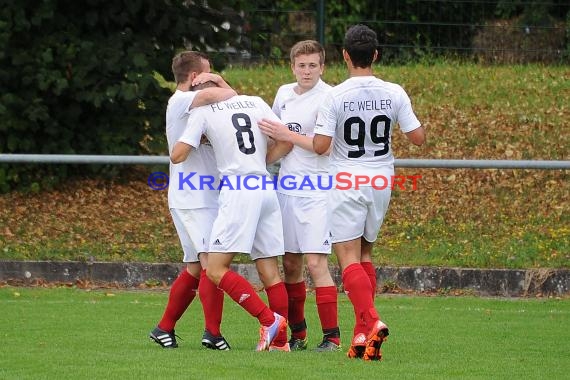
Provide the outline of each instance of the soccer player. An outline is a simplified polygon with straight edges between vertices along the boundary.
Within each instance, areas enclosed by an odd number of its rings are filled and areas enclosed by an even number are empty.
[[[350,77],[330,91],[320,108],[313,140],[314,151],[320,154],[326,153],[333,141],[330,157],[333,176],[340,172],[350,173],[352,178],[369,179],[379,175],[390,179],[394,173],[394,157],[391,147],[391,136],[393,128],[398,124],[409,140],[418,147],[425,142],[425,132],[413,111],[409,97],[401,86],[381,80],[373,75],[372,64],[378,57],[376,33],[365,25],[356,25],[349,28],[345,35],[343,53]],[[363,263],[371,262],[373,244],[377,237],[389,204],[391,194],[390,185],[383,190],[377,190],[370,186],[359,185],[346,190],[333,189],[328,192],[333,245],[342,273],[342,284],[354,308],[355,320],[352,343],[346,356],[368,360],[382,360],[381,347],[389,332],[387,325],[382,322],[374,305],[373,294],[376,280],[374,275],[374,286]]]
[[[197,108],[193,110],[188,120],[188,127],[175,145],[170,157],[173,163],[183,162],[193,149],[199,149],[203,133],[212,145],[220,175],[219,211],[210,236],[207,271],[207,276],[236,302],[260,322],[260,339],[256,351],[275,350],[290,351],[287,341],[287,294],[285,286],[280,276],[277,258],[284,254],[281,215],[274,182],[269,176],[266,166],[268,139],[259,129],[257,123],[263,118],[278,119],[269,106],[259,97],[237,95],[228,100]],[[268,297],[269,308],[262,300],[246,279],[230,269],[230,265],[236,253],[247,253],[253,259]],[[290,150],[293,146],[277,141],[272,148]]]
[[[168,191],[168,203],[171,214],[183,251],[186,267],[172,284],[164,313],[157,325],[150,333],[150,338],[164,348],[178,348],[174,327],[195,297],[197,288],[203,308],[205,325],[202,343],[205,347],[217,350],[228,350],[230,346],[220,332],[223,304],[223,293],[206,277],[207,254],[208,246],[202,242],[208,241],[213,222],[217,214],[218,192],[211,190],[196,191],[179,189],[179,173],[187,175],[193,172],[218,178],[218,173],[214,160],[214,155],[210,146],[204,145],[187,160],[176,165],[170,163],[170,185]],[[166,134],[170,152],[185,129],[190,110],[194,107],[229,98],[236,94],[219,75],[210,73],[210,64],[207,56],[201,52],[186,51],[176,55],[172,62],[172,69],[176,83],[176,90],[169,100],[166,113]],[[198,81],[209,80],[219,83],[219,87],[205,89],[201,91],[191,91],[192,81]]]
[[[289,177],[295,181],[296,186],[288,186],[279,182],[278,195],[283,218],[285,253],[283,260],[284,277],[289,300],[289,324],[291,331],[290,346],[291,350],[305,350],[308,344],[304,307],[306,299],[303,258],[306,258],[307,267],[315,288],[316,304],[323,334],[322,342],[317,346],[316,351],[336,351],[340,349],[340,331],[338,323],[337,290],[328,267],[328,258],[331,252],[330,226],[327,215],[327,191],[322,189],[330,184],[328,156],[320,156],[314,152],[312,140],[319,105],[327,92],[331,87],[320,79],[324,69],[325,53],[323,47],[315,40],[298,41],[290,50],[291,68],[297,82],[282,85],[278,90],[273,105],[273,110],[283,123],[267,120],[262,121],[259,125],[262,131],[276,140],[287,141],[295,145],[292,150],[281,161],[279,175],[282,180]],[[305,186],[301,185],[305,178],[309,179]]]

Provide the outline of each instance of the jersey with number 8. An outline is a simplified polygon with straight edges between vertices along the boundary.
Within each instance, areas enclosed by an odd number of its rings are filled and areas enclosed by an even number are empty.
[[[244,175],[269,175],[266,168],[267,138],[259,129],[258,122],[263,118],[275,120],[279,120],[267,103],[259,97],[253,96],[239,95],[222,102],[196,108],[190,113],[185,133],[179,140],[195,147],[200,146],[201,134],[206,134],[213,147],[219,172],[221,176]]]
[[[384,81],[373,76],[361,76],[350,78],[332,89],[321,105],[314,133],[333,137],[333,148],[330,155],[332,175],[341,172],[348,172],[354,175],[364,175],[373,176],[382,172],[382,167],[393,166],[394,158],[391,147],[392,130],[398,123],[402,132],[407,133],[417,128],[421,125],[412,109],[410,99],[402,87],[396,84]]]

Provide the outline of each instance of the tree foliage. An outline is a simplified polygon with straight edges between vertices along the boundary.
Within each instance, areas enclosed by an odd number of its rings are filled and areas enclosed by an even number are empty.
[[[136,154],[144,151],[142,142],[146,137],[163,133],[165,105],[170,93],[157,82],[155,72],[171,79],[171,61],[174,54],[190,45],[197,50],[219,49],[232,41],[232,27],[240,17],[222,7],[223,1],[208,1],[209,8],[187,1],[151,0],[91,0],[77,1],[55,0],[3,0],[0,10],[0,45],[4,47],[0,52],[0,153],[84,154]],[[64,176],[68,168],[55,168],[2,165],[0,169],[0,190],[6,190],[10,184],[27,184],[54,176]]]

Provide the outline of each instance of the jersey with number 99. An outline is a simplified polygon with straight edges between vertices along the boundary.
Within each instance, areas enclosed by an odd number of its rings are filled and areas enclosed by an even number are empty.
[[[401,131],[405,133],[412,131],[421,125],[412,109],[410,99],[402,87],[396,84],[384,81],[373,76],[360,76],[349,78],[331,90],[321,105],[314,132],[318,134],[334,137],[333,146],[330,157],[333,174],[344,171],[356,174],[373,176],[386,166],[393,166],[394,157],[391,147],[391,141],[392,131],[395,125],[399,124]]]

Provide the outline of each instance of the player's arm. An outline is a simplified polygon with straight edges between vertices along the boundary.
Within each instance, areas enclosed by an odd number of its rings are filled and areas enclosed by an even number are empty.
[[[331,144],[335,133],[336,121],[336,117],[333,110],[333,96],[330,92],[321,105],[318,112],[316,124],[314,130],[315,135],[313,137],[313,151],[320,155],[328,155],[331,150]]]
[[[423,126],[421,126],[409,132],[405,133],[405,134],[410,142],[411,142],[415,145],[420,146],[424,144],[426,140],[426,135],[425,130]]]
[[[230,87],[220,75],[211,73],[204,73],[199,74],[192,82],[191,87],[192,88],[211,81],[212,87],[204,88],[198,92],[191,104],[190,108],[193,108],[214,103],[217,102],[226,100],[238,94],[237,92]]]
[[[272,137],[268,137],[268,146],[266,158],[266,163],[271,164],[275,162],[290,152],[293,147],[293,144],[287,141],[273,139]],[[267,122],[276,123],[280,124],[284,126],[280,119],[266,102],[262,100],[259,96],[258,99],[259,104],[263,111],[263,115],[262,120],[265,120]],[[289,130],[285,125],[285,129]],[[261,131],[261,125],[260,128]]]
[[[223,79],[223,77],[217,74],[213,73],[206,72],[202,72],[195,77],[191,84],[191,86],[196,86],[203,83],[210,81],[215,83],[218,87],[227,89],[231,89],[233,90],[229,84]]]
[[[315,153],[322,155],[328,154],[330,151],[332,139],[332,137],[330,136],[323,135],[319,134],[315,134],[313,138],[313,149]]]
[[[411,101],[406,92],[400,87],[400,98],[396,100],[400,104],[397,117],[400,128],[405,134],[409,141],[415,145],[420,146],[424,144],[426,140],[426,136],[425,129],[417,118],[412,108]]]
[[[177,164],[186,160],[193,149],[199,147],[203,138],[203,135],[205,131],[205,123],[203,114],[200,108],[191,112],[186,123],[186,127],[182,135],[174,145],[172,150],[170,153],[170,159],[172,163]]]
[[[266,164],[272,164],[278,160],[283,157],[291,151],[293,147],[292,143],[284,141],[277,141],[269,139],[268,148],[266,158]]]
[[[170,154],[170,159],[172,163],[177,164],[182,162],[186,160],[190,153],[193,147],[185,142],[177,141],[174,146],[172,151]]]
[[[258,124],[262,132],[275,140],[280,141],[288,142],[292,144],[300,147],[309,151],[313,151],[313,146],[312,137],[308,136],[304,136],[290,130],[286,125],[279,121],[266,119],[262,119]]]
[[[236,91],[230,88],[211,87],[198,91],[191,104],[190,108],[195,108],[201,106],[210,104],[226,100],[236,95],[237,95]]]

